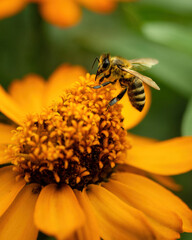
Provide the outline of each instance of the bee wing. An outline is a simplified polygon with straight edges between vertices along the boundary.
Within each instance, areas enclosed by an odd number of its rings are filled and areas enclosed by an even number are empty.
[[[122,70],[127,72],[131,74],[132,75],[136,76],[137,77],[144,82],[150,86],[157,90],[160,90],[159,86],[150,78],[139,73],[131,69],[126,68],[122,67],[121,68]]]
[[[132,69],[138,71],[144,71],[150,68],[154,65],[158,64],[158,60],[150,58],[142,58],[138,59],[133,59],[128,61],[131,62],[132,66],[131,70]]]

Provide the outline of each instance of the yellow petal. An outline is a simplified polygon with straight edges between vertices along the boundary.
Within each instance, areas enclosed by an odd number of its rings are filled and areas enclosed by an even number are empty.
[[[117,171],[120,172],[125,172],[138,174],[140,175],[147,176],[148,174],[147,172],[137,168],[131,166],[126,164],[119,164],[116,168]]]
[[[134,146],[128,151],[127,158],[125,161],[128,164],[146,171],[162,175],[174,175],[186,172],[192,169],[192,137],[180,137],[169,140],[145,145]]]
[[[142,112],[140,112],[133,107],[130,102],[128,98],[127,94],[121,99],[120,103],[123,104],[122,114],[124,117],[124,126],[126,129],[130,129],[134,127],[138,124],[139,124],[141,120],[145,117],[150,107],[151,103],[151,92],[149,87],[144,84],[145,94],[146,100],[144,108],[143,108]],[[117,91],[120,92],[120,90]]]
[[[45,87],[45,81],[40,76],[33,74],[35,75],[30,74],[32,75],[28,75],[21,81],[22,80],[13,81],[10,87],[9,88],[9,92],[13,99],[17,102],[19,106],[23,108],[26,113],[34,113],[32,112],[38,113],[42,110],[43,102]]]
[[[65,27],[70,26],[75,24],[80,20],[81,16],[81,11],[79,7],[74,0],[48,0],[43,2],[40,5],[40,11],[42,15],[46,20],[52,24],[54,24],[61,27]]]
[[[180,233],[179,233],[172,229],[167,227],[168,226],[165,226],[156,221],[153,221],[155,220],[150,218],[148,219],[149,221],[151,226],[155,232],[156,234],[156,238],[154,239],[161,240],[171,240],[180,239]]]
[[[79,77],[80,76],[85,75],[85,69],[79,66],[72,66],[65,64],[57,68],[55,72],[51,75],[47,84],[46,92],[46,96],[45,100],[47,105],[49,105],[53,103],[54,102],[60,101],[63,94],[64,90],[69,88],[72,87],[75,81],[78,81]]]
[[[174,215],[179,217],[183,223],[183,231],[192,232],[192,212],[184,202],[165,188],[145,177],[129,173],[118,173],[113,175],[112,179],[119,181],[119,189],[122,182],[121,188],[123,191],[118,194],[126,193],[120,197],[125,197],[131,204],[142,211],[146,212],[149,216],[165,225],[170,226],[172,225],[176,227],[175,230],[179,229],[179,225],[176,224],[176,218],[174,221]],[[114,187],[110,186],[110,191],[116,191]],[[105,187],[108,187],[106,183]],[[127,191],[130,194],[126,194]]]
[[[11,161],[10,157],[9,159],[6,153],[7,147],[7,145],[5,144],[0,144],[0,165],[8,163],[12,162]]]
[[[114,10],[116,6],[116,5],[115,1],[109,0],[104,0],[106,1],[100,0],[76,0],[85,7],[89,9],[90,10],[101,13],[108,13]]]
[[[172,177],[159,175],[155,174],[150,174],[151,177],[159,183],[164,186],[174,191],[180,191],[182,188],[182,186],[176,183]]]
[[[11,139],[13,135],[11,131],[15,129],[13,126],[1,123],[0,124],[0,134],[1,132],[0,137],[0,164],[10,163],[11,159],[7,158],[6,150],[7,150],[8,145],[11,141]]]
[[[155,202],[154,200],[150,201],[150,196],[145,197],[145,194],[142,193],[141,190],[143,191],[143,186],[141,182],[141,188],[136,189],[134,189],[130,184],[130,186],[111,180],[111,181],[105,184],[103,184],[103,186],[128,204],[134,207],[144,213],[148,219],[148,221],[151,225],[151,226],[156,232],[156,236],[160,238],[161,237],[169,236],[169,238],[173,239],[179,236],[179,232],[182,232],[182,223],[179,217],[174,213],[168,209],[164,208],[161,204],[161,203],[157,201]],[[160,234],[163,228],[166,234]]]
[[[82,192],[75,190],[75,193],[78,200],[82,209],[83,209],[86,219],[85,225],[80,229],[77,232],[78,240],[100,240],[99,232],[97,223],[94,214],[93,216],[93,211],[92,206],[91,206],[85,190]]]
[[[146,219],[143,213],[132,207],[128,205],[113,194],[104,188],[100,186],[95,185],[91,185],[88,189],[87,194],[94,208],[94,214],[96,215],[100,228],[102,238],[107,240],[111,239],[115,240],[119,240],[136,239],[141,240],[154,239],[154,235],[151,229],[148,224]]]
[[[157,140],[155,139],[144,137],[133,134],[132,134],[128,132],[127,136],[128,136],[130,143],[132,146],[138,146],[142,145],[140,146],[151,144],[157,142]]]
[[[84,222],[84,215],[74,194],[72,189],[68,185],[62,186],[58,188],[56,184],[50,184],[43,188],[41,192],[36,205],[34,218],[36,226],[43,232],[48,235],[54,236],[60,239],[64,239],[68,237],[82,226]]]
[[[153,179],[159,183],[167,188],[168,188],[174,191],[180,191],[182,188],[182,186],[176,183],[172,177],[159,175],[146,172],[146,171],[133,167],[129,165],[123,164],[121,164],[117,166],[116,170],[119,172],[124,172],[138,174],[144,176],[149,177]]]
[[[27,183],[22,179],[21,179],[18,181],[16,181],[16,175],[12,170],[12,166],[6,166],[8,167],[4,167],[0,168],[0,217],[4,213],[14,200],[17,195],[24,186]]]
[[[3,164],[10,163],[11,160],[8,157],[7,159],[7,155],[5,151],[7,150],[8,145],[11,141],[11,139],[13,135],[11,131],[15,129],[13,126],[1,123],[0,124],[0,134],[1,132],[0,137],[0,164]]]
[[[174,191],[179,191],[181,190],[181,186],[174,181],[174,179],[168,176],[164,176],[156,174],[146,172],[142,170],[129,165],[125,165],[125,164],[121,166],[120,164],[118,167],[118,171],[134,173],[145,176],[150,176],[162,185]],[[156,139],[149,138],[143,137],[129,133],[128,134],[130,144],[134,147],[137,146],[142,146],[152,144],[158,142]]]
[[[182,222],[178,216],[176,214],[169,210],[161,206],[161,203],[152,201],[148,201],[149,197],[145,198],[145,194],[142,194],[141,189],[133,189],[132,186],[127,186],[124,184],[112,180],[108,183],[103,185],[104,187],[113,193],[128,204],[145,213],[147,219],[156,234],[156,238],[159,239],[174,239],[179,238],[180,234],[178,233],[182,232]]]
[[[1,0],[0,3],[0,19],[11,16],[11,15],[15,14],[21,10],[26,4],[26,0]]]
[[[37,193],[34,193],[34,188],[35,189],[39,186],[36,184],[31,184],[29,185],[24,187],[23,189],[18,195],[15,200],[9,208],[5,213],[0,219],[0,239],[3,240],[34,240],[37,238],[38,232],[37,228],[34,226],[33,217],[35,204],[37,199],[38,195]]]
[[[19,124],[21,124],[23,121],[25,116],[25,112],[19,106],[5,91],[2,87],[1,85],[0,88],[0,112],[1,112],[16,123]]]
[[[1,123],[0,124],[0,144],[7,144],[11,142],[11,139],[13,135],[11,131],[15,129],[13,126]]]

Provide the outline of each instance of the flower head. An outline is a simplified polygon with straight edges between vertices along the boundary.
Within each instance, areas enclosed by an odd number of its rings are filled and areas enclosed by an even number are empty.
[[[103,182],[110,175],[117,164],[124,162],[126,149],[130,147],[127,138],[127,133],[123,126],[123,118],[121,115],[121,109],[118,104],[113,108],[106,110],[107,103],[110,99],[111,93],[110,88],[101,89],[97,93],[91,88],[87,87],[88,84],[94,84],[94,76],[87,75],[87,79],[81,79],[74,87],[66,92],[59,103],[38,115],[32,115],[24,122],[23,126],[19,126],[14,132],[13,139],[13,144],[9,146],[8,158],[12,160],[12,164],[15,165],[14,170],[28,182],[34,182],[43,185],[54,183],[63,183],[67,184],[72,188],[82,190],[87,184]]]
[[[115,0],[117,1],[109,0],[67,0],[28,0],[30,1],[22,0],[1,0],[0,5],[0,19],[6,17],[13,15],[24,8],[29,2],[36,2],[39,6],[39,10],[44,19],[53,24],[62,27],[70,26],[76,24],[80,20],[81,16],[81,11],[80,7],[82,6],[87,8],[92,11],[100,13],[107,13],[111,12],[116,8],[117,2],[122,0]],[[131,0],[123,0],[129,2]]]
[[[30,75],[21,82],[17,81],[12,84],[9,95],[0,88],[1,111],[20,126],[14,126],[0,124],[2,134],[0,144],[1,164],[6,163],[10,165],[0,168],[0,217],[0,239],[36,239],[39,230],[58,239],[139,239],[177,239],[183,231],[192,232],[192,212],[182,201],[167,190],[147,177],[148,173],[164,175],[176,174],[190,170],[192,165],[191,152],[192,137],[178,138],[160,143],[153,140],[127,135],[125,128],[124,121],[129,115],[122,115],[122,104],[118,103],[108,109],[106,107],[115,90],[113,86],[103,88],[96,90],[87,86],[94,85],[94,76],[85,75],[83,68],[64,65],[57,70],[46,84],[39,76]],[[70,88],[61,92],[61,88],[67,81]],[[136,121],[137,115],[132,114],[131,119]],[[77,81],[73,87],[70,86],[73,80]],[[35,81],[37,87],[32,87]],[[26,94],[25,88],[29,89]]]

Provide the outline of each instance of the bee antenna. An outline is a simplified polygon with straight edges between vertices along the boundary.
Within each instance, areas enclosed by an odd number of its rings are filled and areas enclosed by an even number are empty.
[[[96,57],[92,65],[92,69],[94,67],[96,60],[99,62],[99,58],[97,57]]]

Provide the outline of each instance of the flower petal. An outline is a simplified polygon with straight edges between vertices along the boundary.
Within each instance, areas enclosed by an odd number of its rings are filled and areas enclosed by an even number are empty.
[[[179,217],[174,213],[173,212],[161,207],[157,209],[158,205],[158,204],[154,205],[153,201],[148,203],[148,202],[139,191],[135,190],[130,186],[127,187],[125,184],[120,183],[116,181],[111,180],[111,181],[105,184],[103,184],[103,186],[128,204],[134,207],[142,212],[146,214],[146,218],[148,218],[148,222],[150,223],[152,228],[155,230],[157,239],[165,238],[167,235],[167,239],[171,239],[178,238],[179,236],[179,232],[182,232],[182,223]],[[161,234],[161,233],[163,229],[163,234]],[[168,217],[168,222],[167,220]]]
[[[35,204],[38,196],[38,194],[34,193],[34,189],[38,188],[37,187],[37,184],[31,184],[29,185],[24,187],[23,189],[18,195],[14,202],[0,219],[0,239],[3,240],[34,240],[37,238],[38,232],[37,228],[34,225],[33,220],[33,216]]]
[[[182,186],[176,183],[172,177],[159,175],[155,174],[150,174],[151,177],[159,183],[167,188],[168,188],[174,191],[180,191],[182,188]]]
[[[43,2],[40,5],[40,11],[42,15],[46,20],[52,24],[54,24],[61,27],[65,27],[70,26],[75,24],[80,20],[81,16],[81,11],[79,7],[74,0],[57,0],[51,1],[53,0],[48,0]]]
[[[0,124],[0,134],[1,132],[0,137],[0,164],[3,164],[10,163],[11,160],[8,158],[7,157],[6,152],[8,145],[11,141],[12,135],[13,137],[12,130],[16,129],[13,126],[1,123]]]
[[[107,13],[111,12],[115,9],[116,5],[115,1],[109,0],[104,0],[106,1],[100,0],[76,0],[85,7],[89,9],[90,10],[101,13]]]
[[[14,200],[17,195],[24,186],[27,183],[22,179],[16,181],[16,174],[13,172],[12,167],[13,166],[6,166],[8,167],[4,167],[0,168],[0,209],[0,217],[4,213]]]
[[[0,144],[6,144],[11,142],[11,139],[13,135],[11,131],[15,129],[13,126],[1,123],[0,124],[0,134],[1,132],[0,137]]]
[[[0,144],[0,165],[8,163],[12,162],[11,161],[11,159],[7,157],[6,151],[8,146],[7,144]]]
[[[154,234],[149,226],[143,213],[132,207],[126,204],[121,200],[113,194],[104,188],[100,186],[95,185],[91,185],[88,189],[87,194],[94,208],[94,212],[98,220],[99,226],[100,224],[101,237],[107,240],[111,239],[116,240],[139,239],[137,240],[146,239],[154,239]]]
[[[34,113],[32,112],[39,113],[42,109],[44,96],[43,96],[45,89],[45,81],[40,76],[33,74],[35,75],[30,74],[32,75],[28,75],[21,81],[22,80],[13,81],[9,88],[9,92],[12,97],[19,105],[19,106],[23,108],[26,113]]]
[[[179,221],[177,227],[177,219],[174,220],[174,214],[179,216],[183,223],[183,231],[190,232],[192,231],[192,212],[184,202],[165,188],[145,177],[129,173],[119,173],[113,175],[112,179],[119,181],[120,183],[112,181],[111,185],[105,185],[105,187],[110,187],[110,191],[114,192],[115,194],[119,194],[119,197],[125,199],[129,202],[135,207],[146,213],[149,216],[163,224],[170,227],[175,225],[175,230],[179,230]],[[119,188],[123,191],[118,191]],[[113,186],[115,183],[116,187]]]
[[[169,140],[146,145],[133,146],[127,153],[127,159],[124,161],[128,164],[146,171],[162,175],[174,175],[186,172],[192,169],[192,137],[180,137]]]
[[[26,0],[1,0],[0,3],[0,19],[11,16],[12,15],[13,15],[21,10],[26,4]]]
[[[121,99],[120,103],[123,104],[122,114],[124,117],[124,126],[127,130],[128,129],[135,127],[137,124],[141,123],[140,122],[146,115],[149,110],[151,103],[151,93],[150,88],[146,85],[144,83],[145,94],[146,100],[145,105],[142,111],[143,112],[140,112],[133,107],[130,102],[128,98],[127,94]],[[119,93],[121,90],[117,88]]]
[[[72,189],[68,185],[62,186],[59,188],[54,184],[50,184],[43,188],[37,201],[34,218],[35,219],[35,223],[40,230],[49,235],[52,235],[60,239],[64,239],[68,237],[82,226],[84,222],[84,215],[74,194]]]
[[[151,144],[157,142],[157,140],[155,139],[150,138],[146,137],[139,136],[134,134],[132,134],[128,132],[128,134],[127,134],[131,145],[134,146],[138,146],[142,145],[140,146]]]
[[[85,69],[79,66],[72,66],[65,64],[63,64],[52,73],[54,74],[51,75],[47,84],[46,92],[46,96],[45,101],[46,101],[46,105],[49,105],[53,103],[53,102],[60,101],[61,97],[63,94],[64,90],[70,88],[74,83],[76,81],[79,79],[79,76],[85,75]]]
[[[19,124],[21,124],[25,116],[25,113],[17,104],[5,91],[2,87],[1,85],[0,87],[0,112],[1,112],[16,123]]]
[[[77,232],[78,240],[100,240],[99,232],[96,220],[94,215],[93,214],[93,210],[89,200],[86,194],[86,192],[85,190],[81,192],[76,190],[75,189],[75,193],[80,205],[83,210],[86,217],[86,221],[84,226],[80,229]]]

